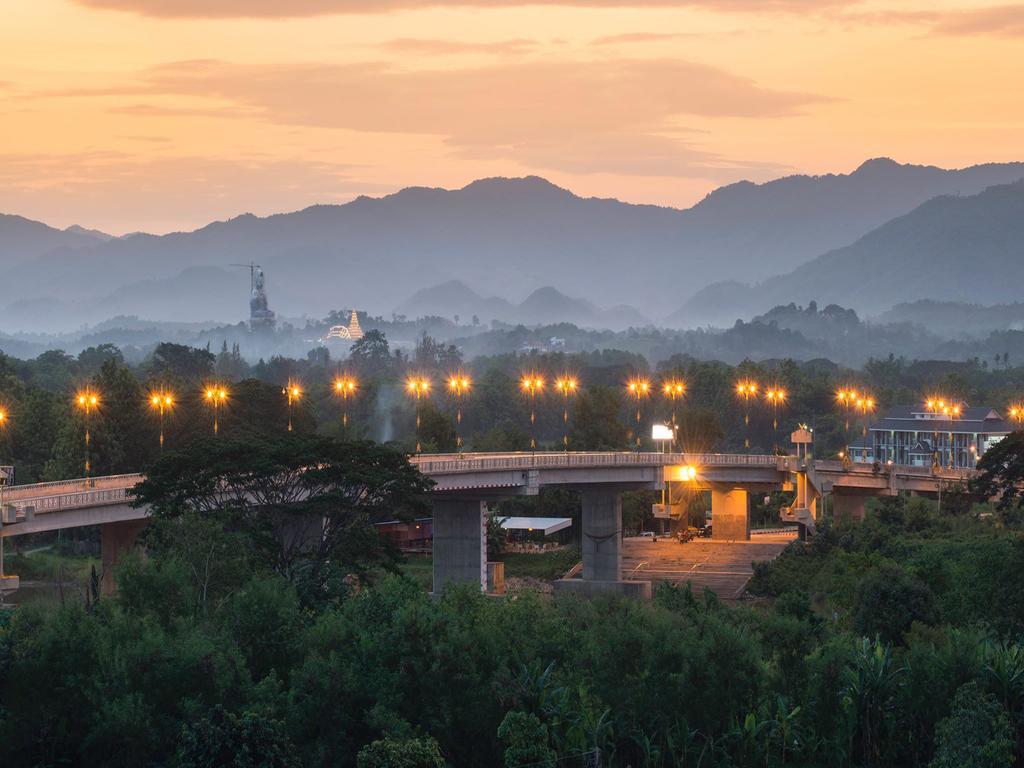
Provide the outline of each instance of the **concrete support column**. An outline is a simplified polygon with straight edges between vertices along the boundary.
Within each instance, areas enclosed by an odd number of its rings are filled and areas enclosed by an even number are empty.
[[[590,581],[617,581],[621,579],[622,556],[621,546],[622,516],[621,494],[616,491],[594,489],[582,491],[582,545],[583,579]]]
[[[746,490],[739,488],[713,488],[711,493],[712,505],[712,540],[746,541],[750,540],[750,515],[749,494]]]
[[[571,592],[580,596],[589,597],[602,593],[609,593],[649,600],[651,593],[651,583],[647,581],[634,581],[622,580],[622,512],[621,491],[613,489],[587,488],[581,492],[582,510],[582,579],[561,579],[554,584],[557,592]]]
[[[479,500],[438,499],[433,502],[433,591],[438,594],[449,584],[472,584],[485,592],[487,585],[486,512],[485,503]]]
[[[858,522],[863,521],[865,514],[865,508],[866,496],[853,494],[843,494],[833,491],[833,513],[834,519],[837,524],[849,522]]]
[[[108,595],[115,593],[117,589],[114,574],[114,568],[120,561],[123,555],[135,547],[138,536],[150,522],[146,519],[138,519],[119,522],[106,523],[100,526],[101,532],[101,594]]]

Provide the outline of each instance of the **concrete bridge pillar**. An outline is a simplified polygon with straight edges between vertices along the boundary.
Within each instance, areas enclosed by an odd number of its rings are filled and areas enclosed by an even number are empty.
[[[863,521],[865,514],[866,495],[857,494],[844,494],[834,489],[832,494],[833,502],[833,517],[837,524]]]
[[[749,494],[747,490],[740,488],[713,488],[711,492],[712,532],[712,540],[746,541],[750,539],[750,511]]]
[[[105,523],[100,526],[101,534],[101,594],[106,595],[115,594],[117,587],[114,574],[114,568],[120,561],[124,554],[136,547],[138,535],[142,532],[149,523],[149,519],[137,519],[118,522]]]
[[[447,584],[473,584],[484,592],[487,586],[486,507],[481,500],[449,499],[436,499],[433,504],[433,592],[440,593]]]
[[[622,507],[621,492],[616,489],[587,488],[581,492],[582,512],[582,556],[583,566],[582,579],[563,579],[556,582],[556,590],[561,591],[571,591],[587,597],[605,591],[633,597],[649,598],[651,594],[651,585],[649,581],[622,580]]]

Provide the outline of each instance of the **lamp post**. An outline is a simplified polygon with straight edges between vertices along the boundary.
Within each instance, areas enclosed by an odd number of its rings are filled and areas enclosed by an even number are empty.
[[[289,380],[282,392],[287,398],[287,408],[288,412],[287,431],[289,432],[293,431],[293,407],[301,398],[303,393],[301,388],[296,382]]]
[[[98,409],[100,402],[100,396],[95,392],[91,390],[83,390],[78,393],[76,400],[77,407],[83,412],[84,420],[85,480],[88,486],[91,470],[91,459],[90,455],[91,437],[91,414]]]
[[[1019,404],[1012,404],[1008,410],[1008,414],[1010,417],[1017,425],[1017,430],[1020,430],[1024,421],[1024,405],[1017,403]]]
[[[676,401],[684,397],[686,393],[686,386],[684,382],[676,379],[672,379],[664,382],[662,388],[663,394],[671,400],[671,425],[673,433],[673,442],[677,433],[677,420]]]
[[[460,372],[450,375],[447,383],[448,391],[456,399],[456,440],[457,452],[461,454],[462,448],[461,426],[462,414],[462,397],[470,392],[472,385],[472,381],[468,376]]]
[[[531,450],[536,451],[536,432],[535,428],[536,420],[536,398],[538,394],[542,392],[545,384],[544,378],[534,372],[525,375],[521,378],[520,385],[521,390],[530,397]]]
[[[420,435],[421,417],[420,404],[423,397],[429,396],[429,392],[431,387],[431,382],[427,377],[418,377],[414,376],[407,379],[406,384],[406,393],[415,398],[416,410],[416,446],[415,451],[418,455],[421,451]]]
[[[628,394],[636,399],[636,450],[639,451],[641,442],[642,401],[650,395],[650,382],[645,379],[636,378],[628,381],[626,387]]]
[[[568,407],[570,397],[576,393],[578,388],[578,382],[576,378],[567,374],[555,380],[555,387],[563,396],[564,401],[563,412],[563,442],[564,450],[568,452],[569,443],[568,428]]]
[[[173,394],[167,391],[151,392],[150,399],[150,404],[152,409],[157,411],[159,420],[159,448],[162,453],[165,440],[164,421],[165,411],[171,409],[174,404],[174,399]]]
[[[756,397],[759,387],[756,382],[748,380],[743,380],[736,384],[736,394],[743,399],[744,409],[744,447],[748,452],[750,447],[749,434],[749,402],[752,397]]]
[[[773,437],[774,449],[778,450],[778,439],[777,435],[778,423],[778,409],[783,406],[787,398],[787,392],[781,388],[768,389],[764,396],[772,408],[773,418]]]
[[[209,385],[204,391],[204,398],[206,403],[211,407],[213,414],[213,433],[216,437],[219,432],[219,410],[226,402],[228,398],[228,391],[223,385]]]
[[[343,402],[342,422],[344,430],[347,430],[348,424],[348,400],[355,395],[358,389],[358,383],[355,378],[347,374],[343,374],[334,381],[334,392],[341,397]]]

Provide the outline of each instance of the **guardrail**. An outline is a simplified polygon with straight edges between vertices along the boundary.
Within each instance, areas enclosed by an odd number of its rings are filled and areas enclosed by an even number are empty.
[[[743,466],[776,467],[780,457],[772,455],[748,454],[693,454],[650,452],[567,452],[533,453],[516,453],[490,454],[471,453],[435,455],[423,455],[411,457],[411,462],[425,474],[447,474],[483,471],[522,470],[553,468],[574,468],[635,466],[654,467],[679,464],[694,464],[700,466]]]

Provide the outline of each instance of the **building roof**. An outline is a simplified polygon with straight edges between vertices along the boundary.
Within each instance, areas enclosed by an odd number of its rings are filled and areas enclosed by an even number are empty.
[[[881,420],[871,425],[871,431],[953,432],[959,433],[1008,434],[1013,431],[1013,427],[993,408],[985,406],[965,408],[959,418],[935,418],[936,414],[926,411],[922,405],[891,407]]]
[[[498,517],[499,523],[505,530],[518,530],[537,531],[547,535],[569,527],[572,522],[571,518],[522,517]]]

